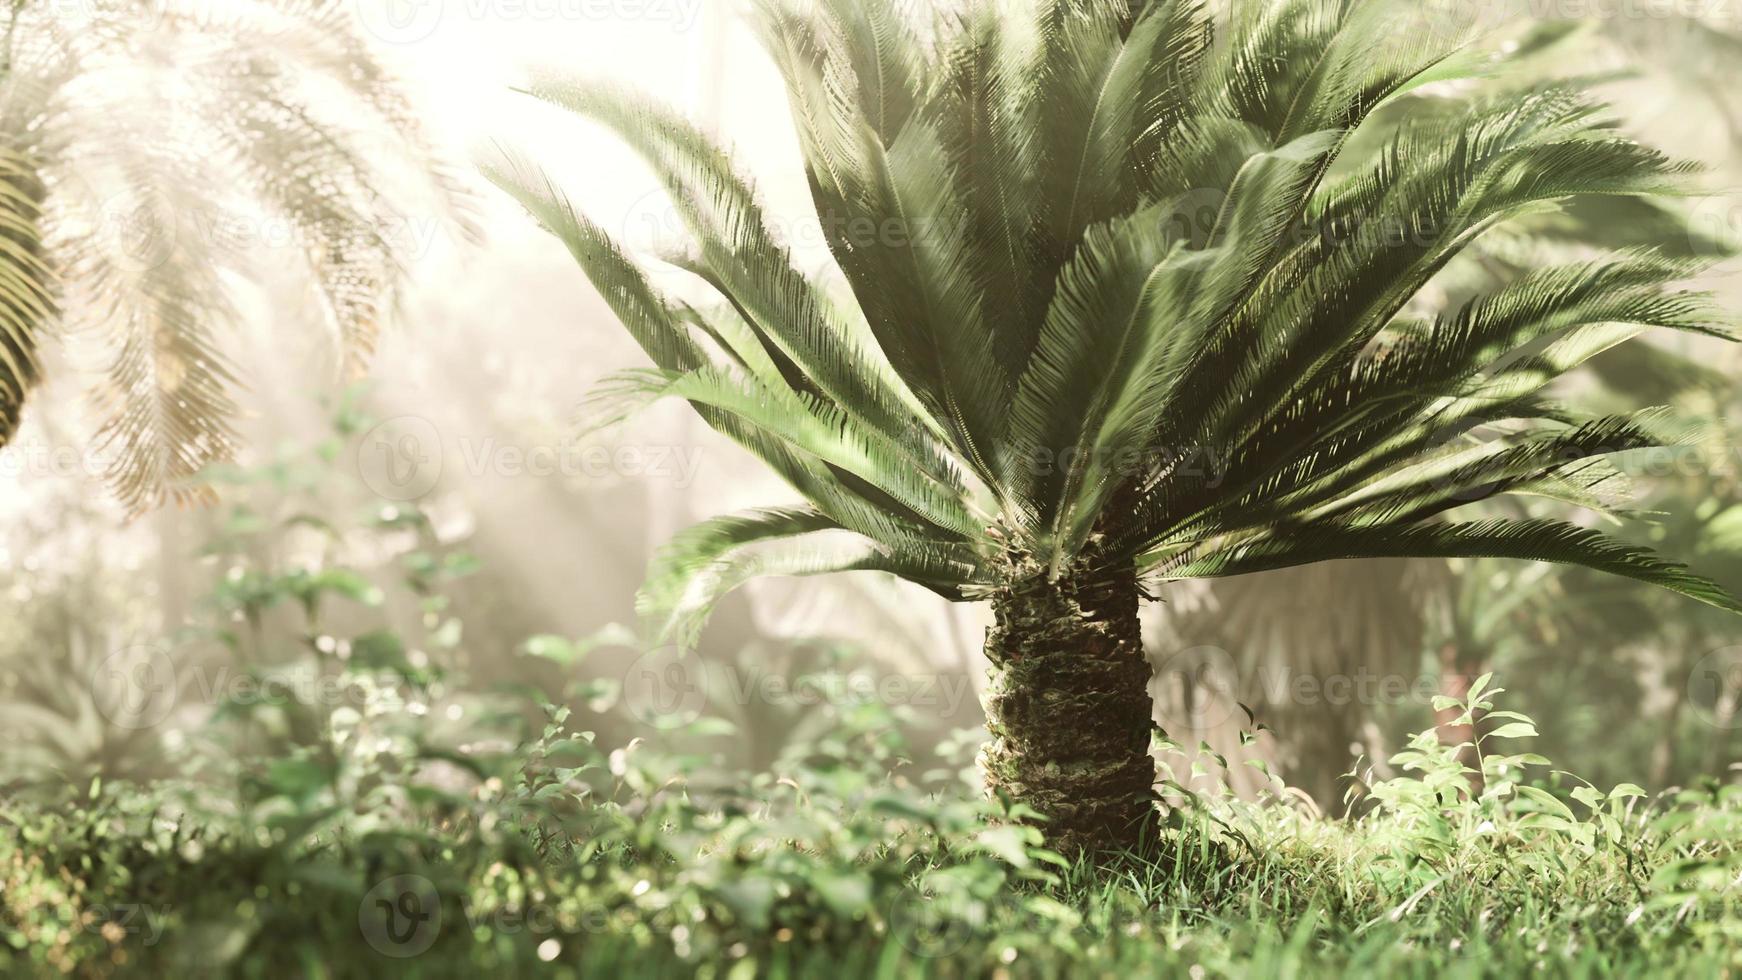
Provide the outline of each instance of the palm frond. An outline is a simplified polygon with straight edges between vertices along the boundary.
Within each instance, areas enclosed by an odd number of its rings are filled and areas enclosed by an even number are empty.
[[[1710,297],[1677,287],[1701,268],[1649,240],[1569,230],[1555,220],[1597,198],[1629,203],[1681,192],[1695,167],[1631,140],[1578,85],[1487,85],[1507,55],[1383,0],[1293,0],[1240,7],[1224,26],[1218,6],[1193,0],[1049,0],[953,6],[925,20],[898,1],[763,0],[755,23],[785,82],[814,209],[848,290],[839,305],[796,272],[751,184],[695,125],[620,91],[542,79],[532,91],[601,121],[648,160],[682,213],[696,249],[671,259],[719,295],[719,306],[678,304],[654,294],[631,262],[547,187],[505,181],[569,246],[661,370],[621,376],[622,393],[684,397],[717,427],[767,458],[838,532],[861,535],[856,555],[821,557],[800,534],[781,535],[781,558],[713,566],[723,584],[762,569],[884,566],[967,598],[1033,574],[1206,574],[1355,554],[1502,554],[1574,562],[1718,599],[1701,581],[1569,525],[1442,523],[1446,511],[1515,494],[1619,513],[1627,483],[1608,457],[1681,438],[1657,413],[1585,418],[1558,403],[1562,376],[1650,328],[1729,337]],[[1492,235],[1526,245],[1561,235],[1582,243],[1579,259],[1489,273],[1477,250]]]
[[[36,353],[44,331],[54,316],[53,285],[41,238],[40,220],[46,189],[26,155],[0,147],[0,446],[4,446],[18,430],[26,397],[41,375]]]
[[[395,306],[405,260],[424,237],[450,227],[470,237],[469,196],[457,178],[438,163],[403,92],[362,41],[349,9],[335,0],[253,0],[220,8],[174,0],[147,11],[124,4],[92,6],[76,25],[53,9],[27,3],[15,9],[0,121],[45,190],[35,208],[40,263],[55,274],[55,317],[38,319],[74,341],[74,351],[100,375],[91,398],[98,411],[96,447],[118,497],[135,513],[156,504],[166,491],[183,500],[202,495],[187,480],[236,449],[232,421],[240,380],[222,343],[245,293],[265,282],[264,262],[285,259],[301,267],[347,377],[361,372]],[[266,226],[274,235],[237,234]]]
[[[680,533],[655,557],[636,605],[658,641],[692,644],[715,600],[749,580],[762,575],[802,575],[858,570],[894,572],[953,598],[962,598],[962,588],[976,581],[978,573],[971,551],[918,541],[892,546],[858,538],[823,540],[828,532],[845,530],[820,512],[806,509],[771,509],[710,519]]]
[[[1462,523],[1433,523],[1409,527],[1355,527],[1333,523],[1281,527],[1263,539],[1209,552],[1164,572],[1166,578],[1220,577],[1283,568],[1323,561],[1365,558],[1410,557],[1443,558],[1504,558],[1575,565],[1661,587],[1728,611],[1742,613],[1742,603],[1717,584],[1643,548],[1628,545],[1598,531],[1555,520],[1488,520]]]
[[[946,475],[894,461],[893,456],[868,457],[866,448],[845,441],[859,436],[884,447],[890,444],[875,431],[845,426],[839,408],[827,423],[809,411],[827,413],[832,409],[816,398],[722,373],[686,327],[686,313],[653,288],[641,271],[597,225],[578,213],[537,168],[515,154],[505,153],[500,162],[483,166],[486,176],[518,200],[543,226],[564,242],[602,297],[663,373],[655,378],[623,378],[627,394],[689,396],[706,422],[756,455],[822,511],[847,528],[879,540],[940,533],[961,534],[966,504],[960,497],[952,501],[944,489],[960,491]],[[930,519],[900,506],[878,506],[890,502],[849,484],[848,475],[859,476],[874,485],[886,480],[911,487],[914,499],[933,512]],[[790,419],[773,410],[775,404],[802,410]]]

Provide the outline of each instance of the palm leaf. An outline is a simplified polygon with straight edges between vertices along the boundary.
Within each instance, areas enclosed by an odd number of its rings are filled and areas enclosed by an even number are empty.
[[[758,571],[885,567],[963,599],[1032,575],[1216,575],[1343,554],[1503,554],[1577,563],[1718,599],[1702,580],[1570,525],[1442,523],[1446,511],[1516,494],[1620,513],[1627,483],[1607,457],[1681,438],[1657,413],[1585,418],[1558,404],[1561,377],[1650,328],[1728,337],[1709,296],[1676,288],[1701,268],[1624,235],[1570,232],[1555,220],[1598,198],[1627,203],[1680,192],[1695,168],[1624,137],[1602,106],[1571,85],[1487,84],[1508,62],[1502,51],[1414,20],[1385,0],[1291,0],[1239,8],[1226,26],[1194,0],[1051,0],[948,8],[924,20],[895,0],[822,0],[808,9],[765,0],[756,25],[785,82],[814,209],[849,290],[839,303],[799,275],[748,181],[698,128],[637,98],[600,87],[541,81],[533,91],[603,122],[651,163],[685,219],[695,250],[668,258],[720,297],[694,307],[658,296],[626,256],[541,182],[513,176],[502,182],[565,241],[660,369],[618,376],[619,395],[684,397],[714,426],[758,452],[814,506],[812,516],[721,526],[702,535],[722,545],[675,576],[710,596]],[[1588,244],[1575,261],[1529,265],[1482,262],[1483,242],[1538,245],[1560,235]],[[733,558],[738,531],[772,534],[770,558]],[[858,536],[845,551],[817,548],[816,536]]]
[[[54,316],[51,274],[44,256],[39,220],[46,190],[26,155],[0,150],[0,447],[6,444],[17,431],[27,394],[41,374],[36,353],[44,327]]]
[[[1685,566],[1659,558],[1649,550],[1625,544],[1598,531],[1554,520],[1488,520],[1407,527],[1354,527],[1332,523],[1281,528],[1265,539],[1216,550],[1166,571],[1167,578],[1219,577],[1290,567],[1321,561],[1385,557],[1468,558],[1506,558],[1577,565],[1664,588],[1728,611],[1742,613],[1742,603],[1716,583],[1688,571]]]
[[[0,287],[7,289],[0,423],[14,425],[43,328],[52,328],[99,378],[90,395],[98,414],[94,448],[119,499],[134,513],[156,505],[167,492],[184,501],[210,494],[191,483],[201,470],[234,454],[236,393],[242,384],[223,343],[244,302],[267,283],[266,263],[296,265],[333,339],[341,376],[360,374],[394,308],[413,234],[455,228],[470,236],[468,196],[455,176],[438,163],[400,86],[374,57],[342,4],[252,0],[217,13],[199,4],[168,2],[145,16],[127,5],[98,5],[72,21],[47,6],[23,3],[13,11],[0,102],[0,127],[9,135],[2,176],[8,252]],[[237,228],[281,230],[272,247],[256,245]],[[429,217],[428,227],[407,229],[417,215]],[[26,277],[55,288],[26,289]]]

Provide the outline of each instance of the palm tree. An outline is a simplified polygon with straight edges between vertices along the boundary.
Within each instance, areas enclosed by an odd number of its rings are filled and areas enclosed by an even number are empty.
[[[656,367],[620,376],[609,395],[680,398],[783,476],[808,503],[716,518],[683,533],[656,560],[642,602],[664,636],[689,642],[709,601],[751,577],[880,569],[961,601],[990,600],[988,730],[980,764],[991,789],[1040,813],[1050,843],[1066,850],[1139,846],[1154,812],[1150,708],[1137,616],[1139,600],[1170,580],[1233,575],[1348,557],[1491,556],[1577,564],[1663,586],[1733,611],[1742,604],[1681,566],[1577,524],[1551,520],[1447,520],[1448,510],[1506,493],[1536,492],[1599,508],[1611,473],[1602,456],[1665,439],[1660,413],[1580,419],[1539,392],[1560,373],[1651,326],[1721,334],[1706,298],[1673,288],[1696,267],[1638,250],[1542,268],[1445,316],[1421,316],[1411,299],[1488,229],[1577,194],[1645,195],[1674,190],[1691,168],[1617,134],[1596,105],[1576,92],[1547,86],[1425,115],[1365,152],[1351,137],[1373,111],[1409,91],[1495,67],[1453,36],[1395,22],[1388,4],[1307,0],[1260,4],[1224,25],[1194,0],[1041,0],[940,9],[922,23],[893,0],[823,0],[814,11],[768,6],[758,20],[787,85],[817,215],[846,288],[806,278],[727,153],[678,116],[613,87],[540,78],[530,92],[609,126],[657,171],[694,238],[693,251],[663,257],[710,290],[711,302],[669,296],[527,162],[511,154],[488,171],[568,248]]]
[[[1145,636],[1161,671],[1157,716],[1180,745],[1206,744],[1236,765],[1221,776],[1236,786],[1262,787],[1266,776],[1237,763],[1257,749],[1266,755],[1267,766],[1329,810],[1341,806],[1356,755],[1384,768],[1388,732],[1417,730],[1423,720],[1352,702],[1333,710],[1320,699],[1286,697],[1285,687],[1264,679],[1345,675],[1360,670],[1409,676],[1423,670],[1443,676],[1448,696],[1495,665],[1549,698],[1530,709],[1538,719],[1562,706],[1582,717],[1606,717],[1584,695],[1637,707],[1638,699],[1602,686],[1613,666],[1598,665],[1626,635],[1639,640],[1645,622],[1591,624],[1593,608],[1542,568],[1428,559],[1315,565],[1216,581],[1200,602],[1174,600],[1149,619],[1159,628]],[[1664,11],[1666,17],[1538,21],[1514,10],[1507,28],[1508,72],[1482,79],[1489,92],[1516,91],[1558,78],[1567,65],[1580,65],[1601,88],[1640,80],[1649,93],[1696,103],[1724,101],[1711,83],[1728,43],[1723,33],[1699,22],[1697,11]],[[1726,253],[1711,212],[1691,225],[1674,198],[1592,195],[1563,201],[1555,210],[1506,223],[1504,248],[1483,248],[1448,267],[1416,303],[1447,312],[1569,252],[1643,247],[1682,258]],[[1662,349],[1640,342],[1619,345],[1564,377],[1558,388],[1573,392],[1622,368],[1636,399],[1620,409],[1680,403],[1688,364],[1662,364]],[[1243,729],[1243,716],[1229,696],[1199,714],[1183,710],[1180,666],[1172,655],[1207,644],[1226,649],[1235,674],[1212,683],[1248,706],[1269,737],[1255,743]],[[1459,107],[1461,101],[1431,87],[1391,100],[1362,123],[1361,139],[1383,142],[1402,121]],[[1688,559],[1721,584],[1733,585],[1705,546],[1672,539],[1650,542],[1662,551]],[[1644,597],[1651,587],[1620,581],[1607,584],[1599,607],[1607,621],[1635,602],[1615,604],[1617,595]],[[1590,733],[1575,725],[1544,726],[1545,735],[1577,752]],[[1691,517],[1697,500],[1688,497],[1669,509],[1679,518]],[[1579,698],[1565,699],[1566,682],[1586,680]],[[1652,602],[1692,607],[1679,597],[1663,595]],[[1707,608],[1713,617],[1742,627],[1733,615]],[[1216,721],[1211,729],[1181,727],[1181,722]],[[1728,373],[1707,371],[1727,389]],[[1629,105],[1628,119],[1652,119]],[[1482,642],[1505,652],[1498,659]]]
[[[232,392],[238,379],[219,336],[240,319],[247,285],[286,267],[296,270],[337,341],[347,374],[358,373],[396,294],[423,215],[433,227],[470,229],[464,191],[435,160],[403,94],[357,35],[349,6],[337,0],[245,0],[217,9],[195,2],[62,4],[38,0],[10,0],[0,17],[0,446],[14,436],[28,395],[40,377],[40,351],[50,331],[81,340],[74,352],[94,350],[102,365],[91,399],[101,418],[94,445],[122,502],[135,513],[157,503],[166,487],[180,498],[206,495],[185,479],[234,449]]]

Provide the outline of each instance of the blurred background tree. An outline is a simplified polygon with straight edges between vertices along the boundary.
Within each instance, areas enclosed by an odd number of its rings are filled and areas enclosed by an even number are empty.
[[[11,0],[0,19],[0,232],[11,242],[0,260],[0,445],[15,433],[49,334],[69,341],[97,374],[88,396],[100,419],[90,445],[123,504],[134,514],[152,508],[166,491],[181,503],[204,495],[188,481],[205,466],[234,454],[237,374],[224,337],[263,301],[259,287],[274,277],[300,280],[301,293],[280,293],[268,302],[298,301],[320,311],[345,379],[360,376],[404,279],[407,254],[421,245],[409,220],[435,199],[456,228],[470,229],[461,187],[435,157],[411,104],[359,35],[345,3],[261,0],[213,5],[195,2],[58,4],[47,0]]]

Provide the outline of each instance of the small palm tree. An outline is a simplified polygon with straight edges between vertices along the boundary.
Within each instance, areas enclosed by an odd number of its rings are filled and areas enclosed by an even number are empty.
[[[1393,22],[1387,4],[1310,0],[1257,4],[1225,27],[1195,0],[1040,0],[943,8],[922,23],[893,0],[823,0],[813,12],[768,6],[758,22],[787,83],[817,215],[846,289],[808,279],[726,154],[685,120],[614,88],[541,79],[529,91],[608,125],[656,170],[695,239],[693,251],[664,257],[719,298],[695,304],[661,293],[621,248],[511,153],[490,175],[561,239],[657,367],[621,377],[616,393],[685,398],[709,424],[761,457],[809,503],[707,520],[664,550],[645,588],[645,607],[668,637],[688,641],[709,601],[751,577],[872,569],[894,573],[956,600],[990,600],[988,729],[980,764],[991,788],[1043,814],[1048,841],[1066,850],[1139,846],[1154,812],[1150,708],[1138,602],[1163,582],[1370,556],[1492,556],[1578,564],[1667,587],[1729,610],[1742,607],[1713,583],[1592,529],[1552,520],[1448,520],[1447,511],[1504,493],[1539,493],[1597,508],[1613,471],[1600,457],[1665,439],[1659,413],[1578,419],[1543,393],[1559,374],[1650,326],[1722,333],[1705,298],[1672,288],[1696,269],[1643,251],[1542,268],[1443,317],[1424,316],[1411,300],[1494,226],[1579,194],[1645,195],[1674,190],[1690,168],[1623,137],[1577,92],[1545,87],[1420,116],[1380,141],[1351,139],[1373,111],[1410,91],[1493,67],[1454,39]]]
[[[12,0],[0,9],[0,446],[15,434],[27,396],[41,376],[39,353],[51,331],[76,338],[102,362],[91,398],[101,418],[94,443],[122,502],[134,512],[153,506],[167,487],[180,498],[204,494],[185,479],[234,449],[232,394],[237,378],[220,336],[239,320],[244,286],[293,268],[335,336],[347,373],[356,373],[371,352],[421,229],[413,216],[428,215],[430,227],[470,230],[464,191],[435,161],[403,94],[357,35],[349,6],[337,0],[242,0],[217,7],[196,2],[62,4],[44,0]],[[262,242],[275,253],[263,263]]]

